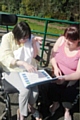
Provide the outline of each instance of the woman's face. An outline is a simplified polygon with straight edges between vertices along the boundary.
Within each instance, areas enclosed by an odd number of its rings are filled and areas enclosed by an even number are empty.
[[[65,39],[65,43],[66,47],[70,48],[68,49],[72,49],[72,50],[77,48],[78,46],[79,40],[74,40],[76,41],[72,40]]]
[[[27,42],[29,38],[29,36],[27,36],[19,40],[19,43],[23,43],[22,44]]]

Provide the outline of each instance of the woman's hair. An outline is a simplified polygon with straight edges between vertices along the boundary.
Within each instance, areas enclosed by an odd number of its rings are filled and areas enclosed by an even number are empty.
[[[25,36],[29,36],[30,39],[31,37],[31,30],[28,24],[29,23],[27,23],[23,21],[21,22],[20,22],[13,28],[12,33],[14,34],[14,38],[18,41],[21,39],[27,37]]]
[[[77,27],[73,25],[74,26],[71,26],[66,29],[65,28],[64,35],[66,38],[67,39],[75,41],[79,39],[79,31],[78,27]]]

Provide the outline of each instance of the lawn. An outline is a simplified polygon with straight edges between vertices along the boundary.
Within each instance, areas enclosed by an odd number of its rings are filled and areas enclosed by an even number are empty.
[[[52,22],[54,23],[48,23],[47,33],[51,34],[46,36],[49,36],[51,38],[53,36],[57,36],[55,34],[59,35],[63,34],[64,30],[68,25],[69,24],[58,23]],[[45,35],[41,33],[41,34],[38,32],[44,32],[45,30],[45,21],[38,20],[26,19],[28,20],[24,19],[22,20],[24,20],[29,24],[32,31],[37,31],[39,36],[39,33],[41,36]],[[21,21],[21,19],[18,20]]]

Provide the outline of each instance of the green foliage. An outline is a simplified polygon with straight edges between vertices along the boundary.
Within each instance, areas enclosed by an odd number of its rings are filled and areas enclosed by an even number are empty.
[[[7,11],[7,6],[6,5],[2,5],[2,11]]]
[[[58,0],[1,0],[0,3],[0,7],[1,11],[13,13],[26,15],[33,16],[33,15],[35,16],[51,18],[64,19],[69,19],[72,12],[74,15],[74,17],[77,22],[79,19],[78,20],[79,16],[79,9],[80,1],[78,0],[60,0],[62,1]]]

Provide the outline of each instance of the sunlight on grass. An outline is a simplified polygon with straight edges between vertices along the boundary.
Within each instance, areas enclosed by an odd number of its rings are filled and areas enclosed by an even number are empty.
[[[60,35],[60,34],[63,34],[64,31],[63,26],[65,28],[64,25],[61,26],[61,24],[60,24],[60,27],[59,24],[58,25],[57,24],[51,24],[51,25],[48,25],[47,33],[51,33],[51,34],[59,34]],[[28,23],[28,22],[31,28],[31,30],[35,30],[40,32],[44,32],[45,29],[45,23],[44,22],[32,22],[32,21],[29,21],[27,20]],[[55,26],[56,25],[56,26]],[[56,27],[57,26],[57,27]],[[61,27],[62,27],[62,28]]]

